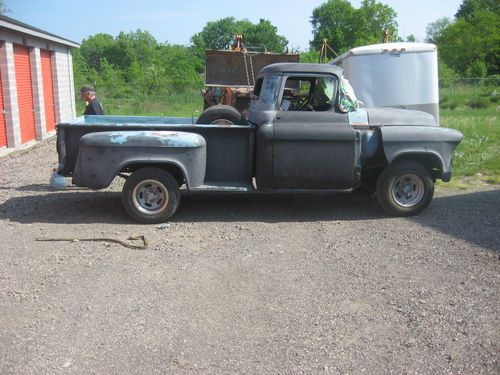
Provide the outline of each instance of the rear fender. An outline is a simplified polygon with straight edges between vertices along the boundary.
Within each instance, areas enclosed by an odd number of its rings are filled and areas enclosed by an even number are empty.
[[[385,155],[389,164],[398,159],[407,158],[422,162],[434,172],[436,178],[440,178],[444,181],[449,181],[451,178],[451,161],[453,152],[463,138],[462,133],[452,129],[430,126],[389,126],[385,127],[381,127],[382,141]]]
[[[202,185],[205,177],[206,165],[206,141],[200,134],[172,131],[116,131],[114,132],[105,132],[91,133],[83,136],[80,141],[77,159],[73,175],[73,183],[77,185],[97,189],[105,188],[110,185],[117,174],[129,167],[133,170],[137,165],[146,166],[165,166],[180,170],[188,188]]]

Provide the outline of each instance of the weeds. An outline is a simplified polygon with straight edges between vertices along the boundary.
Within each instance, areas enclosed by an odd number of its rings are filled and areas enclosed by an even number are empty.
[[[471,108],[473,109],[477,109],[486,108],[490,105],[490,101],[488,99],[484,98],[474,98],[476,99],[471,99],[466,102],[466,105]]]
[[[472,176],[479,174],[485,176],[487,182],[494,183],[500,182],[500,125],[496,109],[491,108],[483,109],[470,109],[460,108],[455,111],[443,110],[441,114],[441,125],[447,127],[459,130],[464,134],[464,138],[455,151],[453,157],[453,173],[455,177]]]

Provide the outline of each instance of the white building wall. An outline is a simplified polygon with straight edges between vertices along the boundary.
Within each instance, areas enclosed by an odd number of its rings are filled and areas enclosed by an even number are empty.
[[[71,56],[71,52],[69,48],[69,49],[57,50],[52,54],[52,63],[54,86],[54,94],[56,117],[56,122],[63,122],[75,117],[75,102],[72,71]]]
[[[0,55],[1,77],[3,96],[5,121],[7,137],[7,147],[14,148],[21,145],[20,120],[19,116],[17,92],[15,72],[13,45],[11,42],[3,41],[0,47]]]
[[[34,109],[35,127],[36,139],[41,140],[45,139],[47,134],[46,129],[45,106],[42,75],[40,48],[30,48],[30,65],[32,82],[33,98]]]
[[[30,59],[35,119],[36,139],[41,140],[55,133],[47,134],[46,130],[43,86],[41,68],[40,49],[45,49],[51,52],[56,122],[66,121],[76,116],[76,112],[71,47],[44,39],[25,35],[18,32],[1,28],[0,33],[0,66],[3,95],[8,148],[18,148],[21,144],[20,125],[14,62],[13,45],[17,44],[30,47]]]

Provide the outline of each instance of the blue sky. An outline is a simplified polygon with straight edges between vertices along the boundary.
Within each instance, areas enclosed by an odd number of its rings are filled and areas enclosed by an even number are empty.
[[[148,31],[160,42],[167,42],[181,44],[188,44],[191,36],[202,29],[206,22],[228,16],[233,16],[238,19],[247,18],[256,23],[261,18],[269,19],[278,28],[278,32],[288,38],[291,47],[304,50],[308,48],[308,43],[312,38],[310,20],[313,9],[324,2],[324,0],[218,0],[214,1],[188,0],[183,1],[171,0],[99,0],[95,1],[57,0],[4,0],[5,5],[12,11],[6,15],[74,41],[79,42],[90,35],[102,32],[115,35],[122,31],[126,32],[140,28]],[[445,16],[453,18],[462,0],[378,0],[395,8],[398,14],[399,32],[403,37],[413,33],[421,42],[425,37],[425,29],[428,23]],[[353,6],[358,7],[362,0],[351,0]]]

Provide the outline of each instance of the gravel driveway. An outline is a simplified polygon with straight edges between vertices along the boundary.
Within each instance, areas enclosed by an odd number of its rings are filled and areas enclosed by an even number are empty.
[[[422,374],[475,373],[499,373],[500,319],[500,187],[460,192],[438,189],[430,207],[418,217],[401,219],[386,217],[373,198],[366,195],[324,194],[249,195],[225,194],[184,194],[176,217],[164,229],[130,222],[121,206],[118,181],[104,193],[81,190],[50,192],[47,182],[57,157],[54,138],[27,151],[0,158],[0,374],[62,374],[321,373],[417,373]],[[148,250],[132,250],[107,242],[34,242],[37,237],[79,238],[106,237],[124,239],[133,234],[145,235],[151,244]]]

